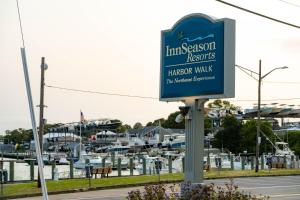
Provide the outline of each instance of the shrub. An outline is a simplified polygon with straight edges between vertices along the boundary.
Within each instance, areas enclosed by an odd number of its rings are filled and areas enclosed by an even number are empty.
[[[237,185],[233,183],[232,178],[229,183],[225,183],[225,186],[217,186],[213,183],[206,185],[195,185],[189,184],[175,185],[169,186],[162,184],[155,185],[145,186],[144,191],[136,190],[129,192],[127,198],[129,200],[264,200],[269,199],[269,197],[253,195],[249,193],[245,193],[244,191],[239,191]],[[181,193],[175,190],[181,187]]]

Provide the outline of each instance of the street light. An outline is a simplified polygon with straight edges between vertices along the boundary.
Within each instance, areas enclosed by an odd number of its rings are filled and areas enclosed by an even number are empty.
[[[259,149],[261,141],[260,132],[260,114],[261,96],[261,85],[262,79],[263,79],[271,73],[276,70],[281,69],[285,69],[289,68],[287,66],[279,67],[273,69],[264,75],[262,77],[261,72],[261,60],[259,60],[259,65],[258,82],[258,101],[257,118],[257,127],[256,144],[256,161],[255,172],[258,172],[259,168]]]

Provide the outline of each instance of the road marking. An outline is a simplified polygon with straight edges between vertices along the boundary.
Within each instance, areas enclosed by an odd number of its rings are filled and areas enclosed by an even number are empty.
[[[248,187],[238,188],[241,189],[260,189],[275,188],[279,188],[294,187],[300,187],[300,185],[287,185],[283,186],[272,186],[258,187]]]
[[[278,195],[268,195],[271,197],[282,197],[295,196],[300,196],[300,194],[280,194]]]

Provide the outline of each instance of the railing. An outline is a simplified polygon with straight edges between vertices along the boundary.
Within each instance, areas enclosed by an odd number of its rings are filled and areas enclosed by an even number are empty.
[[[20,181],[32,181],[37,180],[37,167],[35,164],[35,160],[30,160],[28,164],[22,160],[0,160],[0,179],[1,183],[10,183]],[[128,168],[125,170],[123,169],[122,158],[117,158],[112,173],[109,173],[109,177],[116,176],[131,176],[136,175],[157,174],[158,167],[153,163],[151,164],[147,163],[145,158],[141,159],[140,167],[135,166],[134,159],[130,157],[128,164]],[[71,160],[69,165],[56,165],[55,161],[51,165],[47,165],[44,167],[45,173],[45,178],[54,180],[56,175],[60,179],[68,179],[89,177],[88,176],[85,169],[79,170],[74,168],[74,162]],[[240,161],[236,161],[236,157],[234,155],[230,155],[226,165],[224,161],[219,162],[214,158],[210,160],[210,166],[206,163],[204,166],[205,171],[214,168],[218,170],[247,170],[254,169],[255,163],[254,157],[240,157]],[[290,160],[285,157],[274,157],[270,160],[266,160],[266,156],[262,156],[260,160],[260,169],[275,168],[299,168],[299,156],[292,156]],[[184,157],[180,162],[179,167],[177,161],[177,171],[174,170],[175,161],[173,161],[170,156],[165,162],[160,165],[159,173],[172,173],[180,171],[183,172],[184,168]],[[105,157],[103,160],[103,168],[105,165]]]

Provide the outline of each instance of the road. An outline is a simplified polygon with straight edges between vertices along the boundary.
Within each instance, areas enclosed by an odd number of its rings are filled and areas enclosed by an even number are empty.
[[[300,200],[300,176],[278,176],[276,177],[261,177],[239,178],[235,178],[234,181],[239,187],[239,189],[248,192],[252,194],[260,195],[260,194],[269,196],[273,200]],[[55,195],[50,195],[49,198],[51,200],[62,200],[60,199],[69,200],[116,200],[125,199],[129,191],[136,189],[141,189],[144,187],[134,187],[132,188],[127,188],[115,189],[103,190],[84,192],[65,194]],[[223,184],[230,181],[227,179],[217,179],[213,180],[204,180],[208,184],[213,182],[217,185],[225,185]],[[17,199],[19,200],[34,200],[43,199],[40,197],[32,197],[28,198]]]

